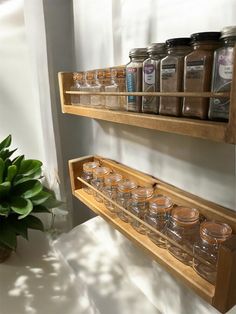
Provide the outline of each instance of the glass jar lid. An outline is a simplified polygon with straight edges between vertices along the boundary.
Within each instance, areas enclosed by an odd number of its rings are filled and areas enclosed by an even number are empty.
[[[154,213],[164,213],[168,212],[172,208],[173,204],[172,200],[168,197],[160,194],[161,195],[157,195],[149,201],[149,210]]]
[[[150,199],[153,195],[154,190],[152,189],[154,188],[144,187],[140,187],[136,188],[136,189],[132,191],[132,199],[135,199],[140,201],[141,200],[145,201],[146,200]]]
[[[132,57],[141,57],[145,58],[148,57],[147,48],[134,48],[129,51],[129,56]]]
[[[236,26],[226,26],[228,27],[224,27],[221,31],[221,37],[222,39],[228,37],[236,37]]]
[[[87,162],[83,164],[83,171],[86,172],[92,173],[95,168],[99,167],[99,163],[98,161],[95,161],[91,162]]]
[[[171,216],[174,221],[179,224],[184,225],[191,225],[196,223],[199,222],[199,212],[197,209],[188,207],[180,206],[178,206],[174,208],[173,209],[171,212]]]
[[[199,33],[195,33],[190,36],[191,40],[192,38],[193,43],[201,41],[218,41],[220,39],[221,33],[219,32],[197,32]]]
[[[166,44],[167,48],[170,48],[178,46],[190,46],[191,42],[191,38],[187,37],[182,37],[184,38],[173,38],[166,40]]]
[[[111,171],[111,169],[107,167],[98,167],[93,170],[93,174],[95,178],[102,178],[109,174]]]
[[[220,243],[224,241],[230,237],[232,233],[232,229],[228,224],[219,222],[210,221],[206,221],[200,224],[200,232],[201,238],[211,244],[218,243]]]
[[[105,185],[110,186],[117,186],[120,181],[122,180],[122,176],[120,174],[116,173],[112,174],[110,174],[106,176],[105,181]]]
[[[147,48],[147,52],[150,54],[165,54],[166,52],[166,44],[164,43],[151,43]]]
[[[118,183],[118,190],[122,193],[128,193],[132,191],[133,189],[137,188],[137,184],[133,181],[126,179],[123,180]]]

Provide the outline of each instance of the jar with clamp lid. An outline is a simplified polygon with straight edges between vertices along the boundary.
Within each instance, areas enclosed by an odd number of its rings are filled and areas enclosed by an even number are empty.
[[[78,72],[74,73],[73,74],[73,84],[70,88],[70,91],[76,91],[74,92],[80,91],[81,84],[83,75],[82,73],[76,73]],[[80,95],[75,94],[71,94],[71,104],[74,105],[79,105],[80,103]]]
[[[88,92],[90,91],[90,87],[91,77],[92,76],[91,72],[83,72],[82,77],[81,83],[80,86],[80,91],[83,92]],[[80,98],[80,102],[82,106],[90,106],[90,95],[82,95],[81,93]]]
[[[140,187],[134,190],[133,190],[131,194],[131,198],[128,204],[128,209],[131,213],[139,218],[139,219],[144,220],[144,217],[148,209],[149,201],[153,195],[154,190],[153,189],[153,188],[144,187]],[[147,233],[146,232],[146,228],[143,224],[132,217],[131,218],[130,216],[129,221],[134,229],[140,233],[143,234]]]
[[[172,200],[168,197],[163,195],[157,195],[149,201],[149,207],[144,217],[145,222],[149,224],[157,230],[165,234],[165,230],[170,217],[170,212],[173,206]],[[149,229],[147,229],[147,235],[154,243],[160,247],[164,248],[168,247],[166,245],[166,240],[160,236],[160,235]]]
[[[137,188],[137,184],[133,181],[126,179],[125,179],[118,183],[117,192],[117,200],[116,200],[119,205],[125,209],[127,209],[128,203],[131,197],[131,192],[135,189]],[[117,214],[120,219],[125,222],[128,222],[129,220],[129,215],[127,214],[123,211],[118,209],[118,213]]]
[[[111,169],[110,168],[101,166],[102,167],[96,167],[93,171],[93,178],[91,181],[91,185],[97,190],[101,192],[102,192],[104,187],[104,183],[105,177],[111,173]],[[103,200],[103,198],[98,193],[94,191],[94,195],[95,199],[99,202],[102,202]]]
[[[207,221],[200,224],[200,239],[194,245],[194,252],[193,267],[196,272],[202,277],[214,285],[216,281],[217,269],[217,264],[219,248],[220,244],[222,243],[230,237],[232,233],[231,227],[227,224],[219,222]],[[197,258],[200,257],[207,262],[205,264]]]
[[[105,70],[96,70],[94,74],[94,80],[92,84],[91,83],[90,91],[93,92],[104,92],[105,90]],[[95,108],[104,108],[105,106],[105,97],[102,95],[91,95],[91,106]]]
[[[190,252],[193,252],[193,245],[198,237],[199,233],[199,212],[197,209],[186,207],[179,206],[172,209],[171,214],[170,220],[166,229],[166,235],[169,237],[182,247],[186,249]],[[167,243],[169,252],[175,257],[182,262],[188,265],[192,265],[193,256],[184,251],[180,247],[176,246],[170,242]]]
[[[104,184],[103,192],[105,196],[106,196],[110,199],[115,202],[117,198],[117,188],[119,183],[122,179],[122,177],[121,175],[117,173],[112,173],[114,174],[110,174],[105,177]],[[107,209],[113,213],[116,213],[117,211],[117,207],[115,206],[109,201],[105,199],[104,198],[104,203]]]
[[[83,164],[83,171],[81,177],[83,180],[90,184],[92,179],[93,179],[93,172],[95,168],[99,167],[99,163],[98,161],[95,161],[91,162],[87,162]],[[84,189],[88,194],[92,194],[92,192],[90,188],[86,186],[85,185]]]
[[[117,83],[117,73],[116,69],[110,69],[106,71],[106,81],[105,92],[119,92],[119,87]],[[120,107],[119,100],[118,96],[108,95],[110,96],[105,96],[105,108],[111,110],[118,110],[122,109]]]

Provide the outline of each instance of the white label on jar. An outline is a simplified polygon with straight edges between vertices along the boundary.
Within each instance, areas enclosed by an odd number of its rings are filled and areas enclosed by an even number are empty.
[[[198,60],[196,61],[191,61],[187,62],[187,72],[196,71],[202,71],[204,68],[204,64],[203,60]]]
[[[220,64],[219,67],[219,73],[220,77],[224,79],[231,80],[232,78],[233,69],[233,65],[232,64],[230,65],[226,65]]]
[[[144,82],[149,85],[151,85],[155,84],[155,68],[153,64],[146,64],[144,67]]]

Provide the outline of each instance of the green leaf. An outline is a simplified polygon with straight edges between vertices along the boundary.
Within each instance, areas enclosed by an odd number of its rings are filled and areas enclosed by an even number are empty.
[[[16,215],[11,215],[11,217],[9,217],[9,222],[16,233],[18,235],[20,235],[26,239],[28,239],[28,227],[26,222],[24,222],[24,219],[18,220],[18,216]]]
[[[11,182],[15,176],[17,172],[17,167],[14,165],[12,165],[8,167],[6,181],[7,181]]]
[[[51,213],[45,206],[41,205],[38,205],[34,206],[32,213]]]
[[[24,158],[24,155],[19,155],[21,156],[17,156],[14,160],[13,158],[12,164],[15,165],[16,165],[17,169],[21,169],[20,168],[21,163]]]
[[[0,144],[0,151],[5,148],[9,147],[11,143],[11,135],[10,135],[4,139]]]
[[[41,220],[36,217],[32,215],[27,216],[24,220],[23,220],[26,224],[28,228],[34,229],[42,231],[44,231],[44,228],[42,223]]]
[[[40,169],[43,163],[38,160],[33,160],[29,159],[27,160],[22,160],[21,164],[20,165],[19,174],[23,174],[21,175],[25,176],[31,175]]]
[[[17,245],[17,242],[16,233],[13,228],[7,221],[8,220],[4,219],[0,221],[0,239],[1,243],[2,243],[6,246],[12,249],[15,249]]]
[[[17,149],[13,149],[15,150],[10,151],[7,149],[0,151],[0,157],[4,160],[10,157]]]
[[[21,183],[17,184],[14,188],[14,193],[25,198],[31,198],[35,196],[42,191],[43,186],[42,185],[40,181],[31,179]]]
[[[12,199],[11,202],[10,206],[13,211],[18,214],[20,214],[19,219],[22,219],[28,215],[33,209],[33,205],[31,201],[22,197],[16,197]]]
[[[31,198],[30,199],[34,205],[39,205],[43,203],[50,197],[52,196],[49,193],[42,191],[35,196]]]
[[[42,170],[40,167],[37,171],[30,175],[28,176],[32,179],[39,179],[43,178],[42,174]]]
[[[1,183],[0,186],[0,199],[2,199],[10,192],[11,184],[10,182],[3,182],[5,183]]]
[[[3,181],[3,176],[4,172],[5,164],[2,158],[0,158],[0,183],[4,182]]]
[[[9,204],[6,202],[2,202],[4,203],[0,204],[0,215],[3,216],[8,216],[9,213],[11,209],[10,208]]]

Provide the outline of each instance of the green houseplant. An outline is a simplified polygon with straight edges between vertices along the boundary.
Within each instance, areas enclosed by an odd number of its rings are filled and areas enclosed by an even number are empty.
[[[21,155],[14,158],[10,157],[15,153],[16,149],[11,151],[9,148],[11,144],[11,135],[10,135],[0,143],[0,262],[3,262],[17,246],[17,237],[21,236],[28,239],[28,229],[44,230],[43,224],[39,218],[33,215],[39,213],[50,213],[50,209],[58,206],[61,202],[57,201],[53,192],[44,186],[42,182],[42,161],[30,159],[25,159],[24,155]]]

